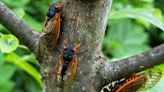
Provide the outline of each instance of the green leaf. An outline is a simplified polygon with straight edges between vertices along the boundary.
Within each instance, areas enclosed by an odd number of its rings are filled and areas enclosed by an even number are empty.
[[[11,77],[12,77],[16,70],[16,66],[12,65],[13,64],[9,64],[3,63],[5,64],[1,65],[0,74],[0,92],[12,92],[13,86],[14,88],[14,83],[10,81]],[[0,64],[2,62],[0,57]]]
[[[3,27],[0,23],[0,31],[2,31]]]
[[[30,0],[3,0],[4,3],[12,7],[23,7],[27,4],[28,4]]]
[[[25,14],[25,12],[23,8],[17,8],[13,9],[13,12],[18,16],[21,18],[23,18],[23,17]]]
[[[41,78],[41,77],[38,71],[31,65],[27,62],[27,58],[26,57],[28,56],[25,56],[21,57],[14,53],[11,53],[9,54],[5,57],[6,61],[10,62],[16,65],[20,68],[22,69],[30,75],[35,79],[36,79],[39,84],[42,85]]]
[[[0,78],[0,92],[12,92],[14,85],[14,83],[10,81],[2,80]]]
[[[28,55],[26,55],[22,57],[22,60],[27,61],[34,64],[39,66],[39,65],[38,61],[37,61],[35,56],[32,54]]]
[[[0,39],[0,45],[1,43],[0,48],[0,49],[2,53],[9,53],[17,49],[17,48],[19,44],[19,43],[18,39],[14,36],[10,34],[8,35],[2,35]]]
[[[15,72],[16,68],[16,66],[8,64],[5,64],[1,67],[0,72],[0,79],[5,80],[9,80]]]
[[[23,81],[26,82],[25,85],[27,89],[28,87],[27,92],[41,92],[42,92],[40,88],[42,87],[40,85],[36,85],[38,84],[31,79],[27,79]],[[40,90],[41,91],[39,91],[39,90]],[[16,90],[16,92],[17,92],[17,91]]]
[[[164,40],[164,33],[163,31],[160,35],[160,39]]]
[[[142,19],[153,24],[154,25],[164,31],[164,24],[157,18],[162,18],[160,17],[161,15],[161,14],[160,10],[156,9],[144,10],[146,9],[124,9],[126,10],[122,9],[124,10],[116,11],[111,12],[109,19],[111,20],[112,19],[128,18],[138,19]]]
[[[0,66],[1,68],[4,64],[4,54],[2,53],[0,53]]]
[[[42,26],[43,25],[28,15],[25,15],[23,18],[24,21],[37,31],[40,32],[41,32]]]
[[[120,19],[119,21],[114,20],[110,22],[110,28],[106,36],[107,36],[104,40],[104,45],[107,50],[105,50],[111,53],[113,57],[117,58],[121,58],[128,57],[134,55],[138,53],[140,53],[149,49],[150,47],[146,44],[148,40],[148,36],[144,31],[143,27],[139,25],[136,24],[129,19]]]

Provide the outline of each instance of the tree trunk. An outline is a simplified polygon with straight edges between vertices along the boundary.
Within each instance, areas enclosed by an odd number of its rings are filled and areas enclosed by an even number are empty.
[[[72,92],[83,92],[81,91],[88,92],[99,92],[100,90],[100,85],[96,82],[100,82],[96,75],[97,75],[96,67],[97,63],[101,61],[103,62],[105,60],[103,57],[101,53],[101,46],[104,35],[105,30],[108,17],[109,9],[111,6],[111,0],[94,0],[96,1],[90,0],[76,0],[66,0],[68,1],[63,3],[65,3],[63,14],[64,18],[62,22],[62,35],[60,39],[59,43],[56,48],[57,49],[62,49],[63,39],[67,39],[69,44],[73,44],[78,43],[76,44],[81,44],[78,54],[78,68],[76,74],[76,75],[71,86],[69,87],[65,87],[61,88],[57,86],[54,77],[54,71],[53,71],[59,55],[59,52],[56,50],[54,54],[56,55],[47,54],[43,56],[40,60],[41,60],[41,68],[44,84],[44,91],[47,92],[61,92],[65,91]]]
[[[161,45],[147,52],[142,53],[126,59],[120,60],[119,62],[115,62],[109,63],[103,55],[101,51],[101,46],[107,22],[108,14],[113,0],[66,0],[63,13],[64,17],[62,21],[62,29],[61,36],[55,48],[54,54],[48,52],[49,47],[47,47],[43,44],[48,44],[50,43],[43,38],[48,34],[40,34],[39,38],[37,33],[23,22],[23,21],[14,14],[0,1],[0,22],[12,33],[18,37],[21,42],[29,48],[32,52],[36,54],[40,63],[41,69],[41,73],[43,80],[43,92],[66,92],[64,91],[73,92],[99,92],[100,90],[105,84],[117,79],[125,77],[137,72],[141,71],[159,64],[163,63],[162,60],[164,60],[164,44]],[[59,50],[63,48],[62,44],[64,39],[67,39],[69,44],[81,44],[79,51],[77,55],[78,57],[78,66],[76,74],[72,83],[68,88],[68,86],[60,87],[56,85],[57,83],[54,75],[54,68],[57,62],[59,54]]]

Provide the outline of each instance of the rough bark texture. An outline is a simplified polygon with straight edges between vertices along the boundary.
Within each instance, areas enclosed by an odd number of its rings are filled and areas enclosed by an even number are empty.
[[[96,82],[100,82],[96,75],[96,69],[95,64],[101,60],[97,59],[101,53],[100,54],[101,50],[102,39],[103,39],[107,21],[109,9],[110,9],[112,3],[111,1],[113,0],[94,0],[96,1],[90,0],[84,0],[86,1],[78,0],[67,0],[66,6],[65,9],[64,14],[66,17],[62,28],[65,28],[63,29],[64,33],[64,39],[69,39],[69,42],[74,43],[80,43],[82,44],[79,50],[78,61],[78,69],[76,74],[73,88],[70,89],[69,92],[82,92],[80,91],[89,92],[95,92],[100,91],[98,85],[99,87],[99,83]]]
[[[47,43],[44,38],[44,34],[41,34],[39,38],[37,33],[36,33],[30,28],[25,24],[9,10],[0,2],[0,20],[3,25],[7,28],[15,35],[19,38],[19,40],[23,43],[34,52],[39,49],[35,47],[42,47],[41,52],[44,52],[39,55],[39,59],[41,67],[41,72],[43,79],[43,92],[61,92],[65,91],[72,92],[99,92],[102,86],[111,81],[114,80],[131,75],[132,73],[140,71],[151,67],[158,64],[162,63],[162,60],[164,60],[164,44],[148,52],[141,54],[122,60],[122,62],[118,62],[108,63],[106,59],[101,52],[101,45],[105,30],[109,11],[113,0],[67,0],[65,3],[63,14],[64,12],[64,19],[62,23],[62,31],[61,36],[56,46],[54,54],[49,53],[46,49],[49,49],[43,44],[34,44],[39,42],[43,43]],[[77,43],[81,44],[78,55],[78,68],[73,82],[71,87],[69,89],[68,87],[60,88],[56,85],[54,74],[54,67],[57,62],[58,55],[59,51],[62,47],[63,41],[65,39],[67,39],[69,44],[73,44]]]
[[[62,89],[56,86],[54,82],[54,75],[53,71],[52,71],[54,67],[53,63],[57,63],[57,58],[53,58],[53,56],[43,55],[49,57],[42,58],[43,62],[41,65],[42,67],[41,66],[42,75],[44,75],[45,90],[48,92],[53,92],[57,90],[59,92],[67,90],[69,92],[82,92],[80,91],[89,92],[96,92],[100,90],[100,88],[98,88],[99,84],[94,80],[100,80],[95,76],[96,74],[95,62],[96,62],[100,61],[97,56],[101,51],[101,45],[105,30],[108,16],[109,9],[111,5],[111,1],[110,0],[106,0],[102,1],[103,0],[91,1],[86,1],[76,0],[78,1],[72,0],[66,0],[68,1],[63,3],[65,3],[64,10],[64,18],[62,26],[62,36],[58,44],[57,49],[61,49],[62,47],[61,45],[64,39],[67,39],[70,45],[71,44],[77,43],[81,44],[78,55],[78,67],[74,81],[72,85],[68,90],[67,87],[66,87]],[[59,52],[55,51],[55,57],[58,57],[58,53]]]

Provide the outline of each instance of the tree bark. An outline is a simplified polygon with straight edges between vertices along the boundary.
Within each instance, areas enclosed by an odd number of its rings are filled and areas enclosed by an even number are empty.
[[[61,36],[55,48],[54,54],[49,53],[44,49],[42,55],[38,53],[41,67],[41,72],[43,79],[43,92],[61,92],[65,91],[72,92],[99,92],[100,90],[105,84],[117,79],[128,76],[132,74],[159,64],[164,60],[164,44],[148,52],[143,53],[126,59],[120,60],[120,62],[107,62],[106,58],[102,55],[101,49],[102,39],[103,39],[110,7],[112,3],[112,0],[66,0],[63,13],[64,17],[62,24],[62,31]],[[57,59],[59,55],[59,49],[62,49],[63,39],[67,39],[69,44],[81,44],[78,55],[78,68],[74,80],[70,88],[65,87],[61,88],[56,85],[54,74],[54,68],[57,62]],[[36,33],[30,28],[25,24],[1,3],[0,4],[0,20],[3,25],[7,28],[15,35],[19,38],[19,40],[25,44],[33,52],[37,51],[39,45],[39,41],[43,42],[42,37],[42,33],[39,38],[37,33]],[[124,70],[129,68],[128,72]],[[14,19],[14,22],[10,21]],[[43,48],[46,48],[43,44]],[[23,39],[21,38],[23,34]],[[21,33],[20,30],[18,30],[21,29]]]
[[[48,92],[52,92],[56,91],[61,92],[66,90],[69,92],[82,92],[80,91],[89,92],[95,92],[99,90],[97,86],[99,86],[97,82],[96,84],[95,77],[96,73],[95,62],[96,62],[100,61],[96,59],[98,53],[101,53],[101,45],[105,30],[108,16],[109,9],[111,6],[111,0],[105,0],[87,1],[77,0],[79,1],[71,0],[67,0],[67,2],[64,2],[65,4],[63,13],[64,17],[62,27],[62,35],[56,48],[58,49],[62,49],[61,43],[62,45],[64,39],[68,40],[69,44],[73,44],[78,43],[76,44],[81,44],[78,55],[78,67],[74,81],[71,87],[67,90],[67,87],[61,88],[55,85],[54,73],[53,72],[54,67],[53,63],[57,63],[57,58],[53,58],[58,56],[59,51],[55,51],[55,55],[54,57],[49,54],[45,55],[41,58],[42,62],[41,67],[42,75],[44,75],[45,91]]]
[[[99,73],[100,71],[101,78],[99,79],[102,79],[100,83],[102,84],[100,85],[105,85],[107,83],[112,82],[110,81],[120,79],[124,77],[128,77],[128,76],[138,72],[142,71],[146,69],[152,68],[153,66],[158,65],[162,63],[164,63],[164,44],[161,45],[156,47],[149,51],[133,56],[122,60],[111,62],[105,62],[103,67],[101,67]]]

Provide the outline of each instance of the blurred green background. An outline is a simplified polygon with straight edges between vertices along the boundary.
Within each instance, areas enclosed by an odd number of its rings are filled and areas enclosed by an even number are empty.
[[[103,43],[103,53],[107,56],[112,60],[116,60],[124,58],[149,50],[154,47],[163,43],[164,43],[164,15],[163,17],[164,11],[164,5],[163,7],[164,1],[162,0],[113,0],[113,5],[109,17],[106,31]],[[29,50],[26,46],[20,44],[17,38],[13,35],[5,28],[1,25],[0,26],[0,83],[0,92],[42,92],[42,85],[41,76],[39,73],[39,66],[38,62],[33,54]],[[48,7],[51,2],[55,2],[57,0],[2,0],[6,5],[29,25],[33,28],[39,32],[41,31]],[[146,91],[147,92],[163,92],[164,88],[164,77],[162,77],[155,87]],[[160,65],[156,66],[164,72],[164,65]]]

